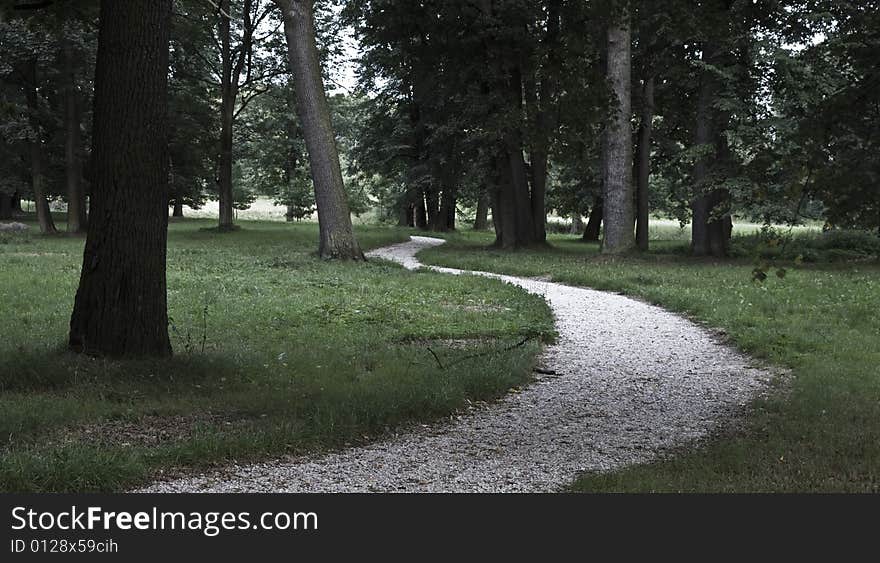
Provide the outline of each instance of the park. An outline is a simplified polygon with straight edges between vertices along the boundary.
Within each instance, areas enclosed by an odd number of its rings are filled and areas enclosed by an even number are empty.
[[[629,2],[624,0],[483,0],[471,2],[379,0],[16,0],[0,6],[0,492],[93,492],[559,492],[862,493],[880,491],[880,31],[880,14],[872,2],[832,1]]]

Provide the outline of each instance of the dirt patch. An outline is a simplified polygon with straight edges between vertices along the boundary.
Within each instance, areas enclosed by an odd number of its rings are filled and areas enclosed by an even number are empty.
[[[148,415],[135,420],[123,420],[105,421],[66,430],[58,439],[61,443],[88,443],[129,447],[151,447],[188,438],[205,428],[226,428],[231,429],[242,426],[247,423],[246,419],[236,418],[226,415],[207,413],[200,413],[192,415],[176,415],[168,416]]]

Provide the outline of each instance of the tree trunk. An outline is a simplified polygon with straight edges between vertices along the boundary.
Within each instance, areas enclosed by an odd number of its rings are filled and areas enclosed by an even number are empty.
[[[572,221],[570,231],[570,235],[579,235],[584,228],[582,218],[580,214],[575,214],[571,216]]]
[[[584,231],[583,237],[583,241],[598,242],[599,240],[604,212],[604,205],[603,198],[599,197],[596,197],[592,208],[589,215],[587,224]]]
[[[217,175],[219,206],[219,219],[218,230],[223,231],[229,231],[234,229],[234,200],[232,183],[233,149],[233,128],[235,99],[237,95],[238,77],[235,71],[237,65],[234,64],[231,46],[231,18],[226,15],[230,13],[230,1],[219,0],[218,5],[220,11],[218,29],[221,47],[221,87],[219,155]]]
[[[0,220],[8,220],[13,218],[12,196],[4,193],[0,193]]]
[[[711,164],[717,160],[719,149],[716,145],[715,117],[712,110],[712,104],[715,91],[714,78],[704,71],[701,81],[697,98],[697,107],[694,140],[696,146],[704,147],[710,152],[701,156],[695,163],[692,175],[694,197],[691,203],[692,213],[692,255],[697,256],[711,256],[722,257],[727,254],[728,229],[726,224],[730,216],[718,216],[717,208],[727,200],[727,190],[714,189],[709,185]]]
[[[28,82],[26,89],[26,96],[29,118],[29,123],[33,133],[29,149],[31,165],[32,188],[37,218],[41,233],[46,234],[55,234],[57,230],[54,224],[45,191],[44,158],[43,143],[41,129],[37,116],[39,109],[37,63],[34,59],[27,64]]]
[[[308,151],[318,213],[320,235],[319,254],[322,258],[332,258],[362,260],[364,256],[354,236],[349,207],[343,182],[337,149],[324,88],[316,43],[313,7],[313,0],[273,0],[282,11],[292,73],[294,78],[298,112]]]
[[[602,252],[615,254],[628,252],[635,246],[632,173],[631,88],[631,38],[629,14],[625,13],[621,21],[610,26],[608,30],[607,76],[613,94],[615,106],[607,126],[605,149],[604,215],[605,231]]]
[[[176,218],[184,218],[183,204],[180,199],[176,199],[174,202],[172,216]]]
[[[651,149],[652,127],[654,112],[654,76],[649,76],[644,80],[643,89],[643,106],[638,135],[637,182],[637,191],[636,198],[637,204],[636,239],[639,250],[647,252],[649,245],[649,181],[651,170]]]
[[[168,333],[166,278],[166,248],[168,215],[167,102],[167,78],[171,0],[127,0],[101,3],[94,99],[92,212],[89,220],[81,276],[70,324],[69,346],[72,350],[89,354],[123,357],[152,356],[170,356],[171,348]]]
[[[486,230],[488,227],[488,219],[489,203],[487,194],[483,194],[479,198],[477,202],[476,216],[473,229],[479,231]]]
[[[232,182],[233,148],[233,122],[232,118],[233,110],[232,103],[224,89],[221,114],[220,151],[218,173],[219,213],[219,223],[218,227],[220,231],[229,231],[234,229],[234,199]]]
[[[72,46],[69,40],[63,38],[61,47],[65,134],[65,167],[66,193],[68,202],[67,221],[67,231],[71,233],[84,233],[87,222],[85,203],[85,197],[82,185],[80,114],[76,82],[75,57]]]
[[[532,181],[531,202],[532,221],[534,225],[534,236],[535,242],[541,243],[546,241],[546,198],[548,163],[548,156],[546,151],[542,148],[531,154],[530,169]]]
[[[428,216],[425,201],[425,195],[419,190],[415,205],[415,226],[419,229],[424,230],[428,230]]]

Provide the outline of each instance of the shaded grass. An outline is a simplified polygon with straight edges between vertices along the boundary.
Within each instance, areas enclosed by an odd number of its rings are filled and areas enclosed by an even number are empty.
[[[491,399],[528,380],[541,337],[552,337],[552,317],[543,299],[491,280],[409,272],[383,261],[355,264],[322,261],[315,256],[316,225],[242,221],[242,230],[229,233],[210,232],[211,220],[172,221],[169,234],[168,281],[170,328],[175,357],[167,360],[112,361],[69,354],[64,345],[80,266],[83,238],[10,235],[0,245],[0,336],[0,491],[101,491],[127,488],[165,471],[321,449],[367,440],[401,424],[444,416],[474,400]],[[169,417],[202,413],[215,415],[183,437],[152,445],[83,439],[76,429],[119,421],[139,422],[150,416]],[[419,340],[473,339],[479,355],[442,369]],[[407,231],[361,227],[356,232],[364,249],[407,239]],[[463,350],[432,344],[432,349],[447,360],[464,355]],[[534,335],[527,346],[505,351],[505,346]]]
[[[662,461],[612,473],[584,475],[572,488],[579,491],[873,491],[880,491],[880,298],[880,266],[875,262],[800,266],[788,264],[784,279],[772,275],[763,283],[752,282],[752,260],[698,260],[684,257],[681,244],[674,241],[655,244],[651,253],[642,257],[610,258],[597,256],[598,247],[566,237],[553,237],[550,250],[507,253],[484,249],[492,237],[487,234],[450,235],[449,244],[421,252],[420,256],[426,263],[528,276],[549,276],[556,281],[633,295],[683,313],[700,322],[725,331],[742,351],[793,370],[785,391],[755,403],[743,429],[730,436],[720,436],[703,446]]]

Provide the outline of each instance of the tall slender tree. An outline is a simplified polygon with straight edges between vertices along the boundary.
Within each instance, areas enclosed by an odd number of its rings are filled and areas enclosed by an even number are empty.
[[[322,76],[316,41],[314,10],[314,0],[273,0],[282,12],[296,97],[297,112],[303,131],[308,152],[318,214],[320,237],[318,253],[323,258],[362,260],[364,256],[354,236],[349,205],[344,187],[338,153]]]
[[[70,324],[69,345],[72,350],[94,355],[123,356],[169,356],[171,352],[168,330],[166,278],[167,207],[168,203],[167,112],[167,85],[171,0],[116,0],[101,2],[94,102],[93,172],[91,209],[81,276]]]
[[[631,24],[627,1],[621,3],[622,14],[616,15],[608,30],[607,67],[608,82],[613,96],[610,118],[606,127],[604,149],[606,154],[603,160],[604,172],[604,213],[605,233],[602,252],[613,254],[628,252],[635,246],[633,227],[634,223],[632,172],[631,89]]]

